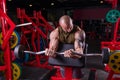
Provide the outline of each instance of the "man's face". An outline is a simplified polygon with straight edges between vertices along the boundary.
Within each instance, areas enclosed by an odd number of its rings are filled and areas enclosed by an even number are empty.
[[[60,22],[60,25],[65,32],[71,32],[73,28],[73,25],[72,20],[67,21],[63,20]]]

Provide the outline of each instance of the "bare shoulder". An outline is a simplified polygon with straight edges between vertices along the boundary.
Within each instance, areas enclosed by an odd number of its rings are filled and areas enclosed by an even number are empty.
[[[75,34],[76,35],[84,35],[85,37],[85,31],[82,29],[78,27],[78,29]]]
[[[85,32],[85,31],[80,28],[79,27],[75,34],[75,38],[80,38],[84,39],[86,35]]]
[[[56,29],[51,32],[50,35],[50,39],[55,38],[57,38],[59,34],[58,29],[57,27]]]

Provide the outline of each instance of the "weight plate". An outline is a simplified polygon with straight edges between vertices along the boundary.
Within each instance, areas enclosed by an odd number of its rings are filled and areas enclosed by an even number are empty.
[[[15,31],[14,31],[11,36],[10,43],[11,48],[13,48],[20,42],[20,38],[19,34]]]
[[[110,53],[110,49],[108,48],[102,48],[102,56],[103,54],[102,59],[103,64],[104,63],[108,63],[109,61]]]
[[[20,42],[20,38],[19,34],[15,31],[14,31],[11,36],[10,39],[10,46],[12,49]],[[3,42],[3,40],[2,33],[0,33],[0,46]]]
[[[14,62],[12,64],[12,69],[13,73],[12,71],[13,75],[13,80],[19,80],[20,76],[21,76],[22,70],[20,65]]]
[[[25,47],[21,45],[17,45],[14,50],[15,57],[19,59],[19,60],[23,62],[26,61],[24,62],[28,61],[29,57],[29,54],[24,52],[25,51]]]
[[[29,53],[25,53],[25,57],[24,62],[27,62],[29,59]]]
[[[106,19],[108,22],[115,23],[120,16],[120,12],[118,10],[114,9],[109,11],[108,11],[106,15]]]
[[[25,52],[25,47],[21,45],[17,45],[14,50],[14,55],[15,53],[16,58],[20,59],[24,59],[25,55],[24,50]]]
[[[108,65],[110,66],[111,70],[112,70],[116,73],[120,73],[120,50],[117,50],[113,52],[110,56],[110,57]]]

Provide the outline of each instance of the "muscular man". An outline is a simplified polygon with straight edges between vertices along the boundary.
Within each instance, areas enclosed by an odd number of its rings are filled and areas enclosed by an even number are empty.
[[[74,51],[78,53],[83,54],[84,47],[85,43],[85,33],[82,29],[81,30],[79,26],[74,25],[72,20],[71,17],[70,17],[66,15],[62,16],[59,20],[59,24],[60,26],[56,28],[56,29],[51,32],[50,37],[50,41],[49,48],[46,49],[46,51],[45,55],[52,57],[55,57],[56,55],[56,53],[55,53],[58,49],[60,43],[64,44],[68,43],[66,44],[74,44],[74,49],[71,49],[64,51],[64,57],[77,58],[81,58],[81,56],[79,56],[73,53],[73,51]],[[76,71],[75,73],[77,74]]]

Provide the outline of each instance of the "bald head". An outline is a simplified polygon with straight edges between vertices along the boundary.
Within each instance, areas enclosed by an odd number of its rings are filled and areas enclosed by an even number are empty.
[[[70,32],[73,28],[73,23],[71,17],[67,16],[69,15],[66,15],[62,16],[59,20],[59,24],[65,32]]]
[[[72,21],[71,17],[70,17],[66,15],[62,16],[59,20],[59,23],[63,22],[64,23],[70,23],[68,22]]]

